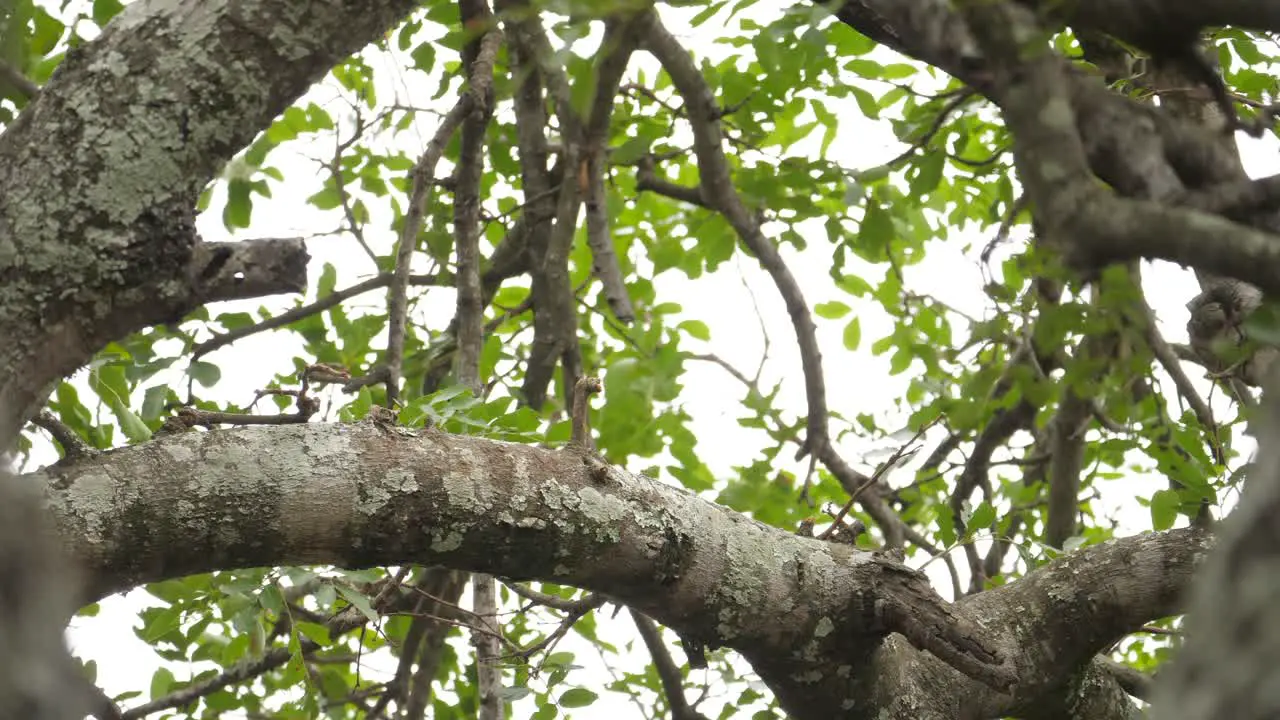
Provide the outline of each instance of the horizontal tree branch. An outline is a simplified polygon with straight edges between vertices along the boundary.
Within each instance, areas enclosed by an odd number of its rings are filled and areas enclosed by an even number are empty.
[[[938,659],[886,634],[899,633],[979,676],[997,676],[1003,654],[1026,651],[1048,632],[1069,634],[1058,646],[1073,662],[1156,616],[1167,615],[1204,542],[1181,530],[1120,540],[1071,555],[1008,585],[951,606],[936,596],[922,576],[877,554],[794,535],[756,522],[679,489],[618,470],[603,485],[577,454],[366,422],[352,425],[310,424],[180,433],[79,460],[65,461],[23,478],[46,488],[47,502],[65,543],[85,565],[90,601],[149,582],[219,569],[289,565],[333,565],[356,568],[406,564],[440,565],[515,579],[537,579],[590,589],[615,598],[694,640],[737,648],[790,705],[830,708],[849,692],[889,692],[904,674],[867,671],[876,647],[970,691],[990,693],[985,682],[971,681]],[[1019,664],[1015,698],[1045,689],[1053,659],[1034,655],[1030,665]],[[823,683],[798,683],[796,678],[833,662],[851,665],[853,674],[822,673]]]

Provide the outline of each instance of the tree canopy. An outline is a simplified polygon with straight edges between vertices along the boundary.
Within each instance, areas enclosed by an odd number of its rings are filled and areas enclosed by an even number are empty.
[[[1271,510],[1280,502],[1279,441],[1267,388],[1280,335],[1280,182],[1249,177],[1239,147],[1272,150],[1280,2],[1151,0],[853,0],[791,3],[538,0],[54,3],[16,0],[0,7],[0,440],[22,469],[0,488],[0,706],[28,718],[141,717],[416,718],[586,717],[627,704],[639,718],[1129,718],[1153,701],[1155,718],[1274,718],[1280,702],[1265,691],[1280,672],[1279,567]],[[89,627],[102,599],[143,588],[135,632],[164,665],[123,694],[97,689],[93,662],[69,669],[56,637],[76,609]]]

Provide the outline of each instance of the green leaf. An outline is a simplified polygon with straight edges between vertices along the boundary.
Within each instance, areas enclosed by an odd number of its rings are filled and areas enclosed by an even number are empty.
[[[123,9],[122,3],[117,0],[93,0],[92,9],[92,17],[94,22],[99,28],[103,27]]]
[[[843,334],[843,344],[846,349],[852,351],[856,351],[860,345],[861,335],[860,320],[856,316],[846,324]]]
[[[496,694],[505,702],[514,702],[529,696],[533,691],[529,688],[525,686],[508,686],[504,685],[498,689]]]
[[[229,230],[249,227],[251,221],[252,211],[251,184],[245,179],[233,179],[228,182],[228,194],[227,203],[224,208],[223,217],[224,226]]]
[[[311,622],[299,621],[294,626],[300,634],[319,645],[324,646],[329,644],[330,640],[329,630],[326,626]]]
[[[126,406],[121,405],[112,409],[122,430],[127,438],[135,443],[145,442],[152,437],[151,430],[139,416]]]
[[[168,694],[173,686],[175,681],[174,675],[168,668],[160,667],[153,674],[150,686],[150,695],[153,700],[158,699]]]
[[[1150,502],[1150,509],[1154,531],[1164,531],[1172,527],[1177,518],[1181,501],[1177,493],[1170,489],[1161,489],[1154,493]]]
[[[995,521],[995,510],[987,501],[983,501],[974,510],[968,521],[967,526],[970,535],[978,529],[989,527]]]
[[[867,206],[865,214],[859,229],[855,250],[858,255],[871,262],[882,262],[888,259],[888,248],[896,236],[892,219],[888,212],[878,204],[872,204]]]
[[[336,584],[335,587],[338,593],[348,602],[355,607],[368,619],[372,622],[377,622],[378,618],[378,614],[374,611],[369,598],[363,594],[344,584]]]
[[[830,301],[816,304],[813,311],[820,317],[827,319],[838,319],[850,312],[851,308],[845,303],[838,301]]]
[[[188,374],[203,387],[210,388],[217,384],[221,376],[221,371],[220,367],[212,363],[201,361],[194,361],[188,369]]]
[[[699,340],[705,341],[709,341],[711,337],[710,331],[708,327],[704,322],[696,320],[686,320],[679,323],[678,327],[686,332],[691,336]]]
[[[342,203],[342,195],[335,186],[327,185],[325,188],[308,198],[307,202],[321,210],[330,210],[339,207]]]
[[[910,183],[910,194],[915,197],[922,197],[931,193],[937,188],[941,180],[945,153],[937,151],[933,151],[926,147],[915,163],[918,172]]]
[[[585,688],[572,688],[560,695],[558,702],[559,706],[565,708],[576,708],[589,706],[598,698],[597,694]]]
[[[164,411],[164,405],[170,391],[169,387],[164,385],[151,386],[145,391],[141,417],[146,422],[150,422],[159,418]]]

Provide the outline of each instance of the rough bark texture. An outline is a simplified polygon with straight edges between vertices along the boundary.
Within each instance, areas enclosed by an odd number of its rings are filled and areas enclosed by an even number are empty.
[[[298,240],[233,246],[200,243],[193,224],[196,197],[223,165],[339,60],[373,40],[418,4],[409,0],[281,3],[264,0],[245,2],[138,2],[125,9],[94,43],[70,51],[49,82],[0,137],[0,423],[0,457],[10,447],[23,423],[37,412],[53,382],[80,367],[107,342],[148,325],[176,320],[206,301],[305,289],[306,254]],[[0,705],[6,716],[58,720],[83,717],[85,705],[62,644],[62,630],[76,597],[72,577],[44,537],[33,502],[9,478],[0,476],[0,506],[7,515],[0,543],[0,603],[6,638],[0,657]]]
[[[798,718],[873,717],[886,709],[926,717],[993,717],[1036,704],[1069,680],[1092,655],[1152,618],[1172,614],[1208,538],[1195,530],[1146,535],[1089,548],[1010,585],[948,608],[928,587],[923,577],[880,555],[786,533],[652,480],[615,470],[604,485],[577,454],[368,423],[350,425],[313,424],[183,433],[80,461],[60,463],[27,479],[44,484],[59,531],[86,569],[91,600],[148,582],[222,568],[323,564],[362,568],[405,563],[440,565],[515,579],[537,578],[594,590],[615,598],[690,637],[740,650]],[[889,631],[950,624],[963,628],[978,655],[983,645],[1013,660],[1014,694],[998,694]]]
[[[130,4],[94,42],[70,52],[38,97],[0,137],[0,338],[0,437],[10,437],[24,419],[32,416],[50,381],[71,373],[107,342],[148,325],[175,320],[209,299],[211,279],[219,276],[225,259],[211,254],[195,234],[193,219],[198,194],[229,160],[338,61],[367,44],[418,5],[411,0],[213,2],[142,2]],[[271,292],[298,291],[296,274],[278,280]]]

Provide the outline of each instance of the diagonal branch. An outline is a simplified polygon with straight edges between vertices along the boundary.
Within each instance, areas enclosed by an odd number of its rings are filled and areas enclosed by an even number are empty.
[[[641,613],[633,609],[630,613],[641,637],[652,658],[655,669],[659,677],[671,716],[671,720],[707,720],[706,716],[690,705],[684,695],[683,680],[681,672],[663,641],[656,623]]]
[[[268,330],[279,328],[331,308],[346,300],[366,292],[386,287],[391,284],[394,275],[390,273],[381,273],[375,276],[350,287],[336,291],[307,305],[299,306],[257,323],[218,334],[208,340],[198,344],[192,349],[191,360],[193,362],[210,353],[244,338]],[[419,286],[440,285],[444,279],[439,275],[409,275],[408,286]]]
[[[886,504],[881,487],[868,483],[868,478],[848,464],[836,451],[829,438],[827,404],[820,348],[816,336],[816,327],[799,284],[770,240],[763,235],[759,221],[746,207],[733,185],[729,167],[722,145],[718,110],[709,87],[687,52],[663,25],[655,12],[649,11],[644,18],[644,47],[659,60],[686,103],[700,175],[700,192],[702,200],[725,217],[743,242],[770,276],[784,301],[798,342],[806,388],[808,432],[797,458],[810,454],[825,464],[851,494],[865,487],[859,498],[860,504],[884,532],[886,546],[897,549],[903,547],[906,531],[901,519]]]
[[[607,143],[610,119],[623,75],[639,40],[635,18],[609,19],[595,69],[597,78],[584,140],[587,155],[585,163],[586,185],[584,202],[586,209],[587,241],[593,255],[593,272],[602,283],[604,295],[615,317],[624,324],[634,321],[634,313],[614,248],[610,231],[605,180]]]
[[[5,81],[27,98],[28,101],[33,100],[37,97],[40,91],[39,85],[34,82],[8,61],[0,58],[0,81]]]
[[[384,369],[387,407],[394,407],[397,400],[402,372],[404,346],[408,320],[408,302],[407,291],[411,269],[412,256],[418,244],[418,236],[430,190],[434,183],[435,169],[450,138],[471,111],[476,97],[465,91],[454,106],[446,115],[412,170],[412,186],[408,208],[403,220],[397,245],[395,267],[389,293],[388,305],[389,311],[388,347]]]

